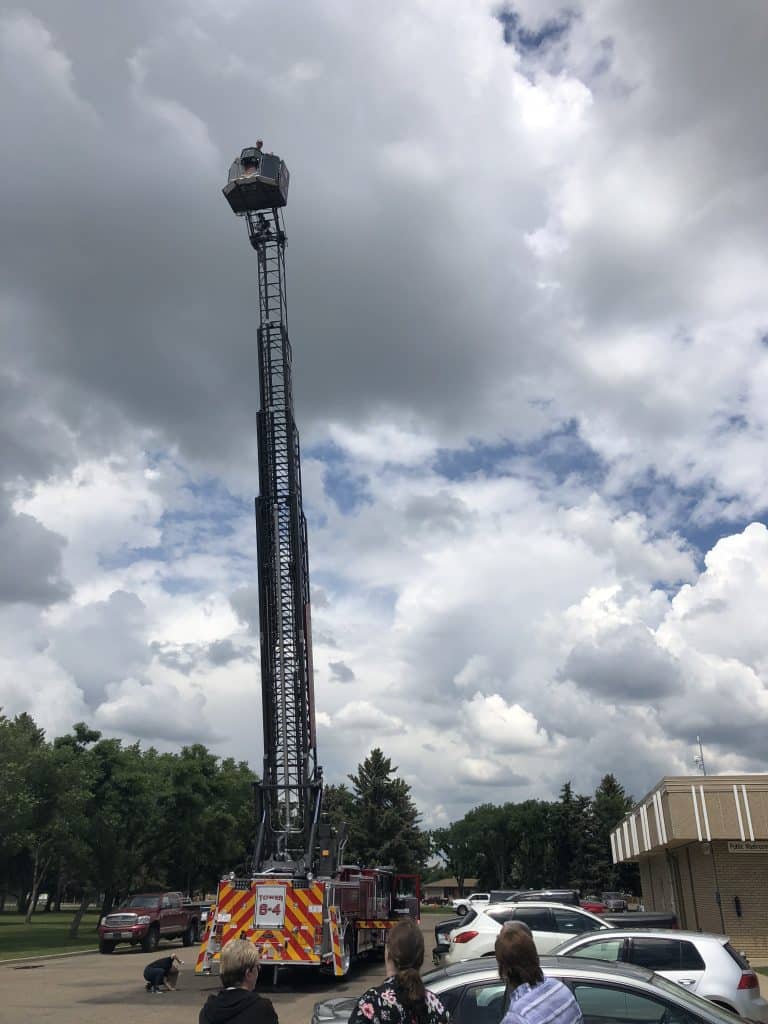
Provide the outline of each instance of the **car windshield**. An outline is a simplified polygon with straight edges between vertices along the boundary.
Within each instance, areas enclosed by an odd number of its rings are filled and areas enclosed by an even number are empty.
[[[160,902],[160,897],[156,896],[147,896],[137,895],[130,898],[122,904],[122,908],[126,909],[133,908],[148,908],[155,909],[159,908]]]
[[[743,1023],[742,1018],[712,1002],[696,995],[674,982],[655,973],[652,979],[653,985],[675,999],[685,1004],[700,1016],[707,1016],[711,1019],[719,1020],[724,1024],[732,1024]]]

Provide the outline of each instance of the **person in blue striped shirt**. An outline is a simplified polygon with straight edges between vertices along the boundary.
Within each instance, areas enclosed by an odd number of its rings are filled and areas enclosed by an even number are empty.
[[[584,1024],[581,1011],[570,989],[557,979],[544,977],[540,965],[538,953],[530,930],[523,922],[507,922],[500,932],[495,944],[495,950],[500,976],[506,983],[509,994],[509,1004],[501,1024]]]

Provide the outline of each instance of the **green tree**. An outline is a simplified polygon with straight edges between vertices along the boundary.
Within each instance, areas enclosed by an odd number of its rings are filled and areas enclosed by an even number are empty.
[[[92,825],[87,836],[92,879],[95,888],[104,894],[101,913],[108,913],[118,895],[147,884],[161,885],[163,881],[162,863],[166,845],[166,823],[161,813],[162,802],[171,786],[169,768],[173,755],[159,755],[153,748],[143,753],[138,743],[124,747],[119,740],[101,738],[91,749],[94,782],[90,811]]]
[[[354,815],[350,824],[349,855],[365,865],[390,864],[403,873],[417,872],[426,861],[429,853],[429,836],[419,828],[419,816],[410,794],[410,788],[405,781],[395,775],[397,769],[379,748],[375,748],[358,768],[357,774],[348,776],[353,785]]]
[[[22,896],[27,925],[31,923],[40,887],[55,859],[63,857],[76,841],[84,819],[88,796],[89,778],[84,766],[71,749],[57,747],[47,742],[43,732],[26,713],[10,721],[4,717],[0,723],[0,768],[3,794],[0,805],[4,825],[3,854],[22,869],[21,882],[28,883],[29,899],[24,896],[28,884],[22,884]]]
[[[553,832],[554,814],[552,804],[541,800],[528,800],[521,803],[505,805],[511,849],[510,877],[522,888],[539,888],[551,884],[554,868]]]
[[[585,894],[594,887],[589,875],[586,862],[588,839],[591,826],[591,799],[587,796],[574,794],[570,781],[565,781],[559,795],[559,801],[553,804],[553,882],[556,887],[581,889]]]
[[[182,748],[180,754],[166,758],[168,788],[163,799],[161,811],[164,824],[165,852],[164,857],[165,873],[169,887],[191,894],[200,889],[214,888],[223,871],[237,869],[244,870],[254,843],[254,820],[252,786],[255,779],[247,764],[229,759],[222,761],[201,743]]]
[[[344,783],[339,784],[324,785],[322,809],[324,816],[336,833],[343,828],[349,828],[356,812],[355,798],[350,790]]]
[[[592,801],[592,845],[593,863],[592,868],[597,890],[610,889],[618,886],[638,891],[638,870],[636,865],[616,866],[612,864],[610,844],[610,834],[632,808],[634,801],[625,791],[613,774],[606,774],[596,789]]]
[[[452,876],[456,878],[459,890],[459,895],[463,896],[465,879],[476,874],[477,870],[478,850],[477,836],[471,822],[465,819],[451,823],[448,827],[434,830],[431,834],[432,850],[441,859]]]
[[[483,804],[471,810],[464,819],[476,837],[477,847],[477,864],[479,881],[485,888],[505,888],[512,880],[511,870],[517,843],[511,811],[515,804],[508,803],[502,806],[490,804]]]

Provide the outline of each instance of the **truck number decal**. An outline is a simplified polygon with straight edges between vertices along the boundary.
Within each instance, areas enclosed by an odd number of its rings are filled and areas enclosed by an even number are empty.
[[[286,888],[282,886],[273,886],[257,886],[256,891],[254,927],[259,929],[269,927],[282,927],[285,919],[286,899]]]

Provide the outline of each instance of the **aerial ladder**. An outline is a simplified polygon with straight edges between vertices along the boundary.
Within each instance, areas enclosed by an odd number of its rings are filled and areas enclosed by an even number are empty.
[[[233,212],[245,221],[248,237],[257,257],[260,319],[257,334],[260,406],[257,416],[259,491],[255,504],[257,547],[264,755],[262,779],[255,785],[256,833],[253,855],[247,877],[225,876],[219,884],[216,902],[209,912],[196,967],[198,973],[215,973],[222,947],[232,938],[245,937],[256,945],[261,964],[315,966],[344,978],[356,953],[382,948],[387,930],[404,915],[418,916],[419,884],[415,876],[396,875],[392,869],[339,864],[344,844],[343,829],[336,833],[322,819],[322,769],[318,766],[314,701],[307,529],[302,502],[299,437],[293,410],[292,353],[288,335],[285,272],[286,239],[282,211],[286,205],[290,177],[285,163],[258,144],[244,149],[232,165],[223,192]]]

